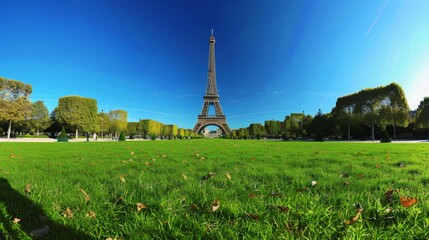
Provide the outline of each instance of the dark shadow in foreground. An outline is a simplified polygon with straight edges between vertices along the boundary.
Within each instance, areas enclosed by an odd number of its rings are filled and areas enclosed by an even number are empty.
[[[41,206],[33,202],[26,196],[17,191],[11,187],[7,179],[0,177],[0,203],[2,203],[6,206],[6,210],[9,216],[21,219],[18,224],[20,225],[22,230],[28,234],[33,231],[48,226],[49,229],[43,237],[36,239],[95,239],[80,231],[56,222],[47,217]],[[5,237],[0,234],[0,238]]]

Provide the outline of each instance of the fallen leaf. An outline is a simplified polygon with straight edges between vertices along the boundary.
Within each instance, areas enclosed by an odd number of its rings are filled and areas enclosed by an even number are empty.
[[[409,207],[415,205],[417,203],[417,199],[415,198],[409,198],[401,196],[400,195],[400,200],[401,204],[405,207]]]
[[[376,168],[379,168],[381,165],[377,163],[376,166]]]
[[[126,181],[124,177],[125,176],[120,176],[119,178],[121,182],[125,183]]]
[[[13,223],[17,224],[17,223],[21,221],[22,220],[18,218],[14,218],[13,221]]]
[[[390,156],[386,156],[386,160],[390,160]]]
[[[347,225],[350,225],[356,222],[357,220],[358,222],[359,216],[362,214],[360,213],[364,210],[362,208],[358,208],[357,211],[356,217],[355,215],[354,217],[350,219],[345,221],[346,226]]]
[[[147,162],[146,160],[145,165],[148,166],[153,164],[151,162]]]
[[[343,183],[345,186],[349,186],[350,184],[350,182],[346,181]]]
[[[73,214],[74,214],[68,206],[67,209],[63,212],[63,216],[69,218],[69,219],[73,218]]]
[[[318,182],[316,181],[311,181],[311,185],[313,186],[317,185]]]
[[[277,209],[282,212],[285,213],[289,211],[289,208],[285,206],[277,206]]]
[[[244,213],[245,215],[257,221],[259,220],[259,216],[255,215],[256,214],[252,214],[245,212]]]
[[[166,154],[162,154],[161,156],[162,158],[166,158],[168,156]]]
[[[231,180],[231,177],[229,173],[226,173],[226,175],[227,179]]]
[[[30,236],[38,238],[42,237],[48,234],[49,232],[49,226],[45,225],[44,227],[39,229],[34,230],[28,234],[30,235]]]
[[[182,174],[183,179],[185,179],[185,180],[189,178],[184,174]]]
[[[30,189],[31,185],[32,184],[26,184],[26,187],[24,191],[26,194],[30,194],[31,192],[31,187]]]
[[[132,155],[134,155],[134,152],[129,153]]]
[[[88,211],[86,214],[87,217],[94,219],[96,218],[96,214],[92,211]]]
[[[253,198],[257,196],[253,193],[250,193],[249,196],[249,198]]]
[[[272,192],[271,195],[273,196],[280,197],[283,195],[281,193],[277,192]]]
[[[10,155],[11,158],[15,158],[17,156],[14,154],[10,154]]]
[[[396,192],[399,194],[399,191],[397,190],[390,190],[392,189],[388,190],[385,194],[386,199],[388,203],[394,202],[393,201],[393,193]]]
[[[211,205],[211,212],[215,212],[220,206],[220,204],[217,198],[216,198],[212,204]]]
[[[84,195],[86,203],[87,202],[91,201],[90,200],[90,196],[82,189],[80,189],[80,192]]]
[[[139,212],[144,209],[148,209],[147,208],[144,204],[140,203],[137,203],[137,211]]]
[[[212,172],[209,173],[201,179],[206,180],[207,180],[214,177],[215,174]]]

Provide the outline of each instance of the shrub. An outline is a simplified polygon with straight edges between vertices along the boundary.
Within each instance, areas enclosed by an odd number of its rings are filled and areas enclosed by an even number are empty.
[[[125,135],[123,131],[121,131],[119,138],[118,142],[119,141],[125,141],[126,139],[125,140]]]
[[[156,135],[154,134],[151,135],[151,140],[156,140]]]
[[[68,138],[66,134],[65,129],[63,126],[60,134],[58,138],[57,137],[57,142],[68,142]]]
[[[391,138],[387,137],[384,137],[380,139],[380,143],[390,143],[391,142]]]

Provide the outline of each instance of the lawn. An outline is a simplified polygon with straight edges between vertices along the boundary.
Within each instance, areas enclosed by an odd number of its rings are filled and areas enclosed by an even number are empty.
[[[429,174],[429,144],[401,144],[313,142],[291,142],[243,140],[202,139],[190,140],[116,142],[42,143],[0,143],[0,239],[13,239],[22,238],[35,229],[49,230],[42,239],[266,239],[330,239],[334,238],[355,239],[429,239],[429,205],[428,196]]]

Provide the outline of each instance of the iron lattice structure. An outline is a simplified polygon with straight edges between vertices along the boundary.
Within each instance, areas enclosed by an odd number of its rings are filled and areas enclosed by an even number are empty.
[[[209,51],[208,72],[208,76],[206,90],[202,110],[200,115],[198,115],[198,119],[196,124],[192,132],[198,133],[207,126],[214,125],[220,128],[224,134],[232,132],[231,131],[226,121],[226,116],[223,112],[220,104],[219,97],[217,89],[216,80],[215,50],[215,40],[212,29],[211,35],[209,39]],[[214,105],[215,115],[209,115],[209,107]]]

